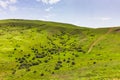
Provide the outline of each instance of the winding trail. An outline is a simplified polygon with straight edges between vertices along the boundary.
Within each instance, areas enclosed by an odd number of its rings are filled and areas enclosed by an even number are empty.
[[[113,28],[110,28],[105,34],[101,36],[91,44],[87,52],[88,53],[90,53],[95,45],[107,35],[112,32]]]

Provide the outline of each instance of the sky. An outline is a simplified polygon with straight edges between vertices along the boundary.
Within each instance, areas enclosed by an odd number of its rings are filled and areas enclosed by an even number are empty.
[[[26,19],[39,20],[52,21],[66,23],[74,24],[79,26],[90,27],[95,27],[93,28],[100,27],[107,27],[120,26],[120,0],[0,0],[0,19]]]

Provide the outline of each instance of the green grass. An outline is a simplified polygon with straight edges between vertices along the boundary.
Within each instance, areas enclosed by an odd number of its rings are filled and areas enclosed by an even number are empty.
[[[100,28],[96,29],[88,28],[81,27],[69,24],[58,23],[54,22],[49,22],[34,20],[27,20],[11,19],[9,20],[0,20],[0,80],[116,80],[120,79],[120,58],[119,60],[120,54],[120,37],[119,39],[120,32],[119,27],[112,28]],[[88,51],[94,42],[96,42],[91,51],[88,54]],[[110,29],[113,30],[109,32]]]

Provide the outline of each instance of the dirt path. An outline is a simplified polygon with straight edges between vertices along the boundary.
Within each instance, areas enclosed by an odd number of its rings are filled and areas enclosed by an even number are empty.
[[[112,28],[110,28],[105,34],[101,36],[96,40],[92,43],[87,52],[88,53],[90,53],[95,45],[101,40],[114,29]]]

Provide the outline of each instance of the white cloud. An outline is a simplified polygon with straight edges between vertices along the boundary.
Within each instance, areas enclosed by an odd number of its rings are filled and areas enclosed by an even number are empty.
[[[101,17],[100,19],[104,21],[111,20],[113,18],[107,17]]]
[[[8,6],[8,1],[0,1],[0,7],[5,8]]]
[[[113,19],[110,17],[98,17],[94,19],[98,20],[107,21]]]
[[[0,7],[4,9],[11,9],[13,8],[9,8],[9,7],[17,2],[17,0],[0,0]],[[14,9],[15,11],[15,6]]]
[[[55,14],[51,13],[46,14],[48,15],[44,15],[44,19],[47,20],[49,20],[55,17]]]
[[[62,0],[36,0],[36,1],[45,3],[46,4],[51,4],[49,5],[55,4],[61,1]]]
[[[7,13],[3,10],[1,8],[0,10],[0,14],[2,14],[2,15]]]
[[[16,0],[8,0],[12,3],[16,3],[18,1]]]
[[[45,11],[47,12],[52,11],[50,10],[54,8],[52,7],[48,7],[50,8],[46,8]]]
[[[17,7],[15,6],[9,6],[9,10],[12,11],[16,11],[17,9]]]

